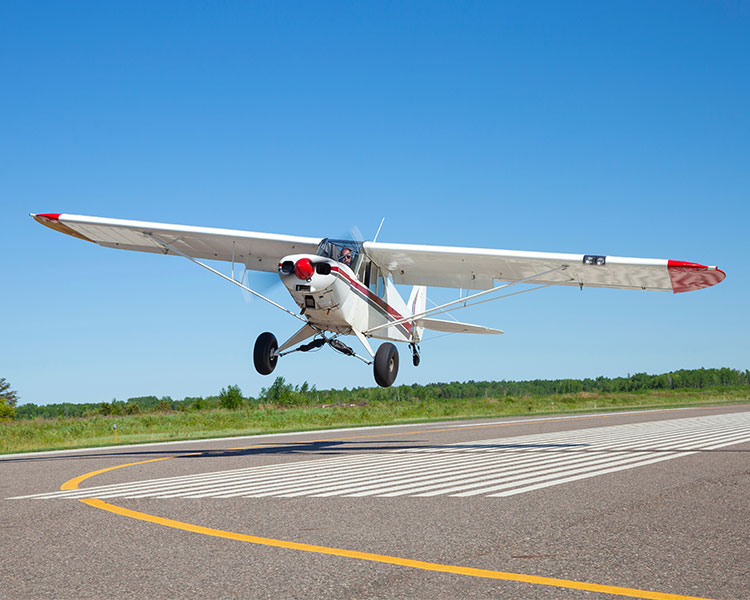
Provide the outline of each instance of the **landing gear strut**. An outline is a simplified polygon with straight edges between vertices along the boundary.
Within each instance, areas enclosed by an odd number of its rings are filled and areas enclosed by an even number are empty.
[[[289,345],[289,341],[282,345],[280,352],[276,337],[271,332],[264,332],[258,336],[254,348],[254,364],[257,371],[262,375],[267,375],[274,371],[279,358],[294,352],[307,352],[318,349],[327,344],[335,350],[345,355],[355,357],[369,365],[374,362],[358,354],[350,347],[336,337],[326,337],[322,335],[305,344],[300,345],[293,349],[286,349]]]
[[[280,357],[290,353],[299,351],[306,352],[317,349],[327,344],[340,353],[358,358],[368,364],[373,364],[375,382],[382,387],[390,387],[394,382],[397,376],[399,367],[399,354],[394,344],[386,342],[379,347],[372,362],[358,355],[348,346],[336,338],[319,337],[292,350],[278,351],[279,346],[276,338],[271,332],[265,332],[259,335],[255,343],[253,357],[256,370],[262,375],[267,375],[273,372]],[[415,365],[419,364],[419,347],[415,344],[411,344],[412,356]]]

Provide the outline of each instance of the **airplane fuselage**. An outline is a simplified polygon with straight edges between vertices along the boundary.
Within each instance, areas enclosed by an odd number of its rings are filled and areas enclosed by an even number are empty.
[[[362,283],[350,267],[333,259],[307,254],[296,254],[284,257],[279,264],[280,279],[310,324],[320,329],[342,334],[366,331],[377,326],[398,320],[410,313],[390,280],[386,278],[369,288]],[[377,330],[372,337],[397,341],[413,342],[417,333],[409,322]]]

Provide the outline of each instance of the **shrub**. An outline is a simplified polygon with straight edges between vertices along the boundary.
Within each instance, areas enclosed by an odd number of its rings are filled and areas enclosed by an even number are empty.
[[[225,409],[234,410],[241,408],[243,401],[242,393],[238,385],[231,385],[224,389],[223,387],[219,395],[220,406]]]

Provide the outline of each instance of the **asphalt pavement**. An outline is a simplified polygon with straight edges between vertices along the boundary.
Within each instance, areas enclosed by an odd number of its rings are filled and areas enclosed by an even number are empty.
[[[750,460],[750,405],[722,407],[436,423],[18,455],[0,457],[0,542],[4,558],[0,566],[0,598],[492,598],[714,598],[732,600],[750,599]]]

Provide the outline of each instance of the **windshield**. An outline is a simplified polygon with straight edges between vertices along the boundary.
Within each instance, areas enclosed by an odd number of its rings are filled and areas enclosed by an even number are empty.
[[[361,249],[362,245],[361,242],[355,242],[350,240],[332,239],[326,238],[318,245],[317,255],[332,259],[348,266],[356,272],[361,258],[362,253]]]

